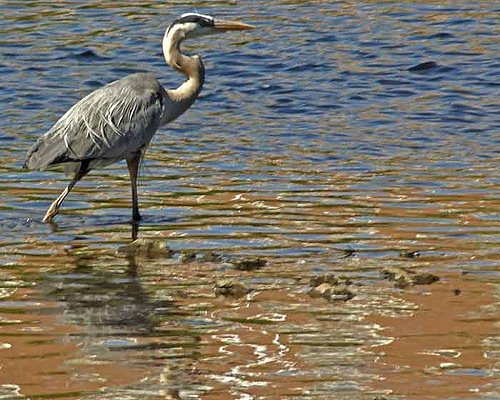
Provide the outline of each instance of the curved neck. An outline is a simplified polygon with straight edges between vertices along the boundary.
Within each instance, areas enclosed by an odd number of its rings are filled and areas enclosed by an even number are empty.
[[[173,101],[183,102],[187,101],[191,104],[195,100],[203,85],[205,77],[205,72],[203,64],[200,57],[196,56],[188,56],[182,53],[179,46],[184,39],[184,34],[181,30],[174,27],[165,33],[163,41],[163,51],[166,62],[176,70],[184,74],[188,79],[176,89],[172,89],[167,91]]]

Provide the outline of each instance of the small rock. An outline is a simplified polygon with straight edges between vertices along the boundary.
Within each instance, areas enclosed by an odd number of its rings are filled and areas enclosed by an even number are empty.
[[[322,284],[323,283],[327,283],[333,286],[342,284],[347,286],[352,284],[352,282],[349,278],[343,277],[338,277],[333,274],[325,274],[323,275],[319,275],[312,278],[311,277],[310,284],[312,287],[316,287]]]
[[[118,248],[117,252],[121,254],[134,255],[149,257],[157,257],[161,256],[166,257],[170,257],[173,255],[173,251],[161,240],[147,239],[137,239],[131,243],[124,246]]]
[[[313,287],[317,287],[324,283],[327,283],[331,285],[337,285],[340,283],[338,278],[333,274],[324,274],[326,275],[321,275],[313,277],[310,281],[310,285]]]
[[[187,250],[183,250],[185,251],[181,251],[178,255],[178,258],[179,262],[184,263],[188,263],[194,261],[197,257],[197,255],[195,251]]]
[[[439,280],[439,277],[435,275],[428,273],[414,273],[416,274],[412,275],[413,284],[418,285],[424,285],[431,284]]]
[[[229,279],[224,279],[218,280],[215,284],[213,289],[216,295],[219,295],[233,297],[240,297],[252,291],[246,286],[244,284],[232,279],[228,278]]]
[[[223,260],[224,258],[223,256],[214,252],[207,252],[205,253],[201,253],[198,258],[200,262],[219,262]]]
[[[412,271],[408,271],[401,268],[393,267],[385,267],[382,271],[383,276],[390,280],[395,282],[395,287],[403,288],[407,287],[411,285],[417,285],[430,284],[439,280],[438,276],[428,273],[416,273]]]
[[[334,285],[327,283],[320,283],[322,284],[312,288],[309,292],[310,297],[322,297],[328,300],[333,301],[345,301],[349,300],[355,296],[347,287],[346,285]]]
[[[456,296],[460,295],[462,291],[460,291],[462,290],[457,288],[452,291],[455,296]]]
[[[242,271],[250,271],[265,267],[268,261],[260,257],[249,257],[243,259],[234,261],[233,264],[235,268],[236,269]]]
[[[411,281],[410,274],[406,271],[400,268],[392,267],[386,267],[381,271],[385,278],[395,282],[395,286],[401,288],[407,287],[407,286],[411,285]]]
[[[339,300],[346,301],[356,296],[346,287],[353,283],[350,279],[342,277],[338,277],[333,274],[325,274],[311,278],[310,283],[312,287],[309,293],[310,296],[315,297],[323,297],[328,300],[333,301]]]
[[[198,252],[191,250],[184,250],[175,254],[175,255],[180,263],[188,263],[196,261],[199,262],[219,262],[223,260],[222,256],[216,253],[212,252]]]

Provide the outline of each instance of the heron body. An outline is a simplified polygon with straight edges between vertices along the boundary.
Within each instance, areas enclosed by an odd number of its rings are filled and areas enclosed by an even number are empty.
[[[152,75],[145,73],[137,73],[111,83],[91,93],[77,103],[65,113],[47,133],[41,137],[30,152],[25,165],[30,169],[44,169],[50,166],[65,163],[65,172],[75,172],[79,170],[82,163],[87,162],[87,170],[104,167],[119,160],[125,159],[144,149],[160,126],[166,97],[165,91]]]
[[[186,81],[176,89],[164,89],[155,77],[149,73],[136,73],[122,78],[92,92],[69,109],[48,132],[41,136],[28,154],[25,164],[27,169],[41,170],[64,163],[65,173],[72,176],[71,182],[49,208],[44,218],[44,222],[50,222],[57,213],[63,201],[77,182],[93,169],[104,167],[120,160],[126,159],[131,181],[132,195],[133,220],[140,220],[136,184],[139,163],[153,136],[159,128],[184,113],[196,100],[204,83],[205,71],[200,57],[183,55],[179,47],[183,40],[209,34],[231,30],[253,29],[250,25],[231,21],[216,21],[212,17],[195,13],[183,15],[171,24],[165,33],[163,41],[163,52],[167,63],[187,77]]]

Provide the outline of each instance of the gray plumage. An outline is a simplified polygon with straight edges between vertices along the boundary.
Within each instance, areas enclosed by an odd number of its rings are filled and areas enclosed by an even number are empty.
[[[68,110],[47,133],[40,137],[28,155],[25,165],[28,169],[42,170],[54,165],[65,163],[65,173],[75,173],[80,167],[82,162],[88,161],[87,170],[104,167],[144,149],[149,143],[162,122],[166,104],[171,103],[167,93],[153,75],[146,73],[137,73],[111,83],[91,93]]]
[[[60,206],[75,184],[93,169],[104,167],[122,159],[126,160],[130,176],[132,192],[133,220],[140,220],[136,185],[139,162],[156,131],[163,125],[175,119],[186,111],[198,97],[204,82],[205,72],[201,59],[197,56],[188,56],[181,53],[180,47],[183,40],[224,31],[252,29],[250,25],[232,21],[216,21],[212,17],[195,13],[189,13],[183,15],[172,23],[165,33],[162,46],[165,59],[169,65],[186,76],[187,80],[176,89],[165,90],[154,76],[148,73],[137,73],[113,82],[91,93],[77,103],[64,114],[48,132],[41,136],[28,154],[24,166],[29,169],[42,170],[55,165],[64,164],[66,173],[72,175],[72,180],[63,192],[51,205],[43,218],[43,222],[50,222],[59,210]]]

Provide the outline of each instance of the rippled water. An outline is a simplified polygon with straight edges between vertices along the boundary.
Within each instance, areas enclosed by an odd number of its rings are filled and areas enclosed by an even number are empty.
[[[385,399],[500,398],[499,244],[500,8],[495,1],[391,2],[316,1],[168,2],[73,2],[8,1],[0,3],[0,113],[0,398],[34,398],[311,399]],[[128,175],[123,163],[89,174],[69,196],[53,226],[40,223],[46,208],[68,182],[61,172],[28,172],[21,167],[29,147],[64,111],[90,91],[134,71],[152,71],[169,88],[182,82],[163,62],[160,44],[164,29],[178,14],[193,10],[252,23],[257,30],[186,43],[185,49],[204,56],[208,79],[199,101],[184,116],[157,134],[143,168],[140,191],[143,218],[138,237],[163,241],[177,252],[172,256],[128,256],[116,251],[131,241]],[[327,272],[352,279],[353,300],[333,302],[309,296],[310,279]],[[442,279],[435,284],[398,289],[380,273],[387,266],[434,273]],[[213,286],[229,279],[242,283],[251,291],[239,297],[215,296]],[[236,261],[249,256],[265,257],[266,266],[245,272],[234,267]]]

